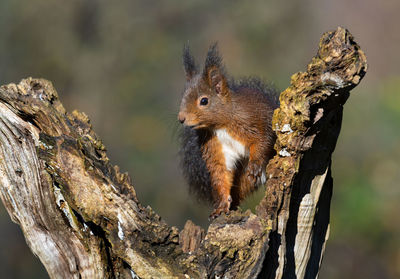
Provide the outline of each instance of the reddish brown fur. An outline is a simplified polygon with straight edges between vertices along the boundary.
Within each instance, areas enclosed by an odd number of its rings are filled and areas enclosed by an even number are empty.
[[[213,187],[213,191],[212,193],[213,199],[218,206],[213,214],[219,215],[224,208],[229,208],[231,199],[230,197],[233,180],[233,173],[226,169],[224,157],[222,153],[222,148],[221,144],[215,136],[209,139],[202,147],[203,158],[205,161],[208,169],[210,173]]]
[[[212,187],[212,199],[214,203],[214,210],[211,216],[215,217],[224,212],[228,214],[230,207],[234,208],[247,196],[256,189],[256,183],[265,168],[268,161],[274,154],[273,147],[275,136],[271,128],[271,120],[273,111],[276,105],[270,96],[258,88],[239,84],[235,86],[229,85],[221,64],[221,60],[214,45],[209,51],[204,72],[200,74],[196,73],[193,59],[190,55],[191,65],[185,65],[187,80],[186,88],[182,100],[178,118],[182,123],[195,129],[209,129],[211,137],[201,145],[202,158],[205,162],[210,175]],[[225,129],[231,137],[244,145],[249,155],[248,160],[241,160],[233,170],[229,170],[226,166],[221,143],[214,133],[217,129]],[[201,104],[202,98],[207,98],[208,104]]]

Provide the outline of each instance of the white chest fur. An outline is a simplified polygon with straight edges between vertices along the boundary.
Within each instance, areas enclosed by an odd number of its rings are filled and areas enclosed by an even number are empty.
[[[245,158],[249,156],[249,153],[245,146],[241,143],[233,138],[226,130],[227,129],[219,129],[215,131],[215,133],[222,146],[222,151],[224,155],[225,159],[225,163],[228,170],[232,171],[235,167],[236,162],[241,158]]]

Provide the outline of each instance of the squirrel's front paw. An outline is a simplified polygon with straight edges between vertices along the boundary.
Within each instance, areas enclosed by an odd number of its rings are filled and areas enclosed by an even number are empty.
[[[221,199],[218,205],[213,211],[209,217],[210,220],[212,220],[216,218],[222,214],[222,213],[229,214],[229,210],[232,199],[230,195],[227,198],[223,199]]]
[[[262,164],[257,162],[258,161],[249,161],[246,171],[247,177],[249,181],[252,185],[263,183],[262,180],[263,169]]]

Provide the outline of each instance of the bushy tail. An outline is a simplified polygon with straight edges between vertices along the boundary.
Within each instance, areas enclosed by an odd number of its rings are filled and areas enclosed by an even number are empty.
[[[204,142],[208,140],[210,136],[208,131],[202,130],[195,130],[189,127],[183,127],[180,139],[181,141],[181,151],[180,149],[181,166],[185,178],[189,186],[189,191],[200,199],[211,204],[212,202],[212,190],[210,174],[203,159],[200,147]]]

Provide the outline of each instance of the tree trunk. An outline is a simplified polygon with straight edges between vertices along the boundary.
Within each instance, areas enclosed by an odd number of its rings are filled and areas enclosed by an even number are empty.
[[[45,80],[28,78],[18,83],[0,87],[0,197],[13,221],[19,224],[32,251],[40,258],[51,278],[286,278],[313,278],[317,277],[329,231],[329,214],[332,191],[331,157],[340,131],[343,107],[351,89],[359,83],[366,71],[366,58],[347,30],[338,27],[336,31],[325,33],[320,40],[318,53],[309,64],[306,72],[293,75],[290,87],[280,94],[280,107],[274,113],[273,126],[277,134],[276,154],[267,167],[268,179],[265,196],[257,208],[257,213],[235,211],[214,220],[205,232],[189,220],[182,231],[167,225],[150,207],[144,208],[138,200],[129,176],[110,164],[103,145],[92,129],[87,116],[83,113],[65,111],[51,83]]]

